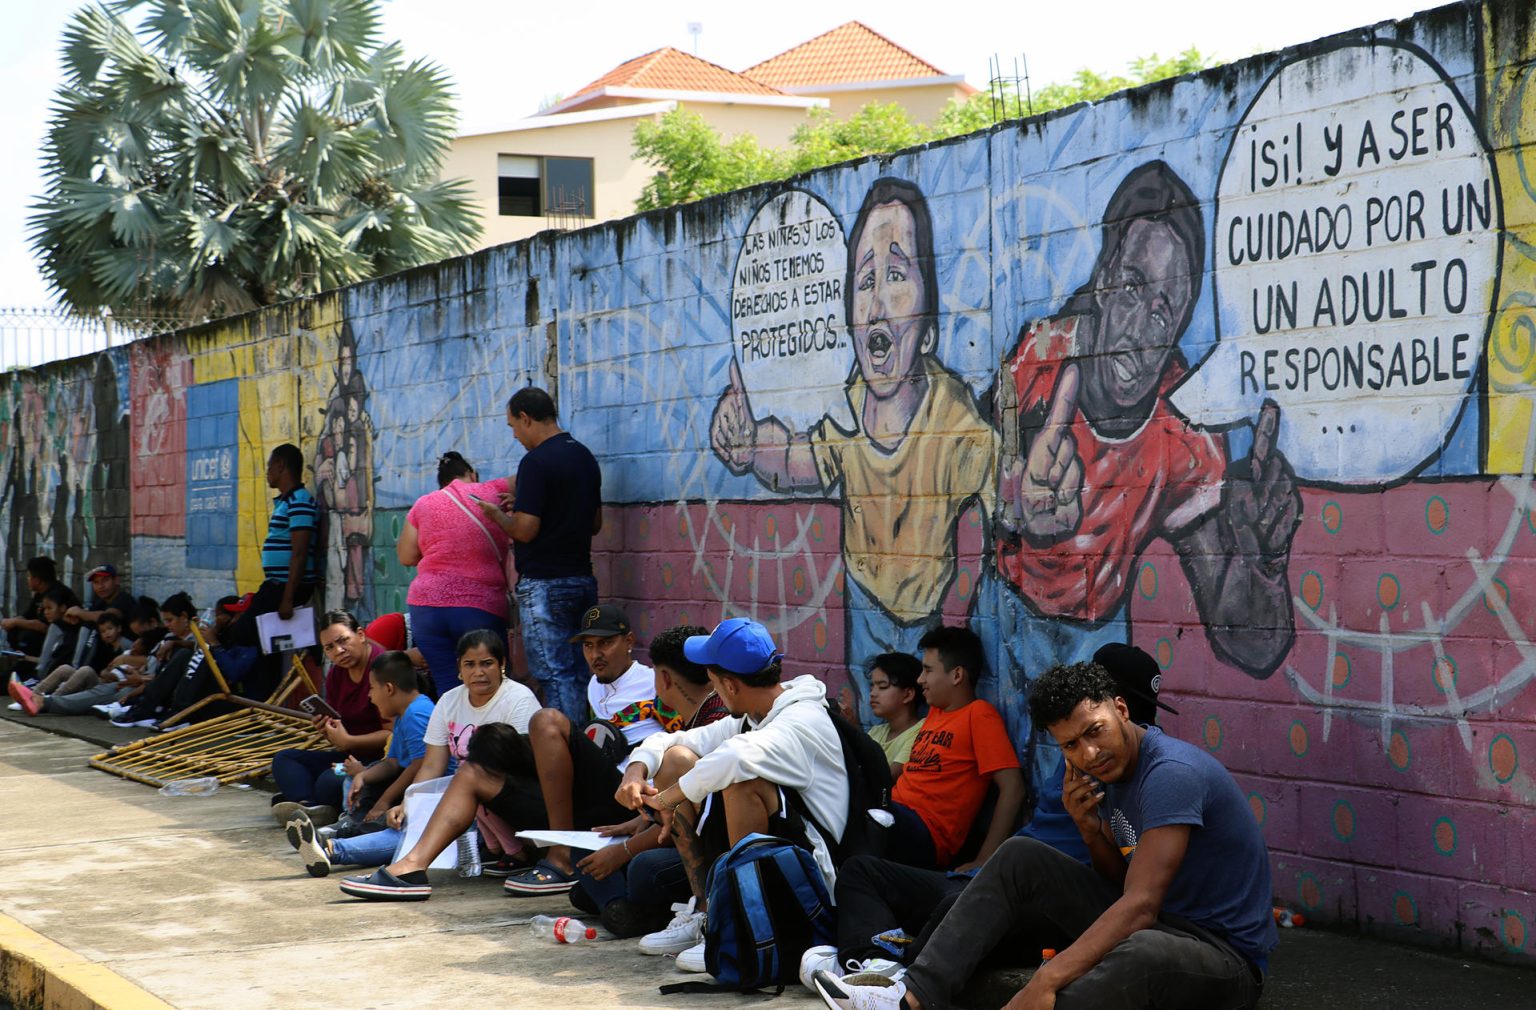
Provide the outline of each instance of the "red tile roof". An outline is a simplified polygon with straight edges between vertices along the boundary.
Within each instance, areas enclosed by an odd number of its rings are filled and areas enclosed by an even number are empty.
[[[776,88],[799,88],[831,84],[946,76],[939,69],[855,19],[743,71],[745,76]]]
[[[773,87],[671,47],[664,47],[627,61],[573,93],[565,101],[607,87],[624,87],[679,91],[719,92],[777,96],[783,93]]]

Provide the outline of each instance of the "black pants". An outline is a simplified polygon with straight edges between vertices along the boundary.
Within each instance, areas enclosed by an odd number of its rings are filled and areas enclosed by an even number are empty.
[[[248,608],[230,624],[227,634],[229,644],[239,646],[260,646],[257,618],[263,614],[278,612],[288,583],[269,579],[263,582],[254,595]],[[282,675],[284,666],[282,655],[260,653],[246,676],[242,694],[263,701],[276,686]],[[300,584],[294,587],[293,604],[296,608],[307,604],[315,587],[310,584]]]
[[[1014,837],[1003,844],[961,894],[907,972],[906,983],[927,1010],[948,1010],[986,955],[1018,926],[1055,928],[1066,938],[1080,937],[1121,894],[1120,889],[1083,864],[1034,839]],[[1262,991],[1261,978],[1247,960],[1223,941],[1187,923],[1165,916],[1154,926],[1136,932],[1113,948],[1096,967],[1058,992],[1055,1006],[1061,1010],[1152,1010],[1197,1007],[1207,1010],[1246,1010],[1255,1006]]]
[[[870,856],[856,856],[847,861],[839,871],[836,885],[839,961],[892,957],[890,952],[873,943],[872,937],[898,928],[916,939],[901,959],[912,964],[925,948],[934,931],[971,879]],[[1022,928],[1005,938],[985,961],[991,966],[1023,966],[1037,963],[1040,949],[1062,946],[1060,930]]]
[[[193,648],[177,648],[159,667],[155,675],[134,700],[130,710],[123,718],[132,721],[139,721],[169,714],[178,690],[186,676],[191,659],[199,654]]]

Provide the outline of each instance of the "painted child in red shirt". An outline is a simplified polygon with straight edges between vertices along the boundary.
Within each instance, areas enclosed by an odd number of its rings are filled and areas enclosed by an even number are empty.
[[[980,865],[1012,833],[1024,798],[1024,783],[1017,756],[1000,713],[990,704],[976,697],[975,682],[985,668],[981,640],[967,627],[936,627],[922,636],[923,670],[918,682],[931,709],[892,793],[892,812],[895,818],[887,854],[893,860],[925,868],[946,869],[964,844],[991,784],[998,788],[997,802],[987,834],[971,865]]]

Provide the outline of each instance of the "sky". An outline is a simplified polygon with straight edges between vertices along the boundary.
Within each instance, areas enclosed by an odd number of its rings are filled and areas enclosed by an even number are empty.
[[[887,7],[849,0],[780,0],[773,4],[723,4],[694,0],[590,0],[585,4],[524,4],[501,0],[384,0],[384,37],[401,42],[409,56],[431,59],[446,68],[456,82],[463,133],[495,128],[533,114],[546,99],[575,91],[623,61],[664,46],[675,47],[739,71],[855,17],[944,71],[984,88],[993,56],[1011,68],[1015,59],[1026,65],[1033,88],[1066,79],[1083,66],[1105,73],[1122,73],[1131,60],[1154,53],[1167,57],[1192,46],[1225,62],[1386,20],[1409,17],[1425,4],[1411,0],[1290,0],[1275,4],[1234,4],[1229,0],[1096,0],[1092,3],[1022,2],[965,5],[963,18],[945,19],[937,5],[913,3]],[[0,208],[0,306],[45,306],[52,301],[26,241],[27,209],[44,187],[36,153],[46,131],[51,98],[60,83],[57,55],[60,33],[77,4],[69,0],[6,0],[6,29],[0,40],[0,134],[13,140],[0,151],[0,191],[13,194]],[[693,22],[703,26],[696,43],[688,28]]]

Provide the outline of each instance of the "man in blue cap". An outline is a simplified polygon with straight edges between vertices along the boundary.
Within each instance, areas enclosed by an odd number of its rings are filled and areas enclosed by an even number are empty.
[[[640,951],[650,954],[675,953],[681,970],[704,971],[705,876],[712,861],[749,833],[764,833],[798,842],[812,851],[830,887],[836,882],[829,844],[841,841],[847,822],[850,789],[838,734],[829,714],[824,684],[808,674],[781,683],[782,661],[766,628],[747,618],[722,621],[709,636],[689,637],[684,644],[685,657],[708,668],[710,683],[733,717],[685,732],[653,734],[633,750],[616,798],[626,808],[654,810],[675,839],[694,895],[666,929],[641,938]],[[802,818],[787,794],[798,793],[810,818]]]

